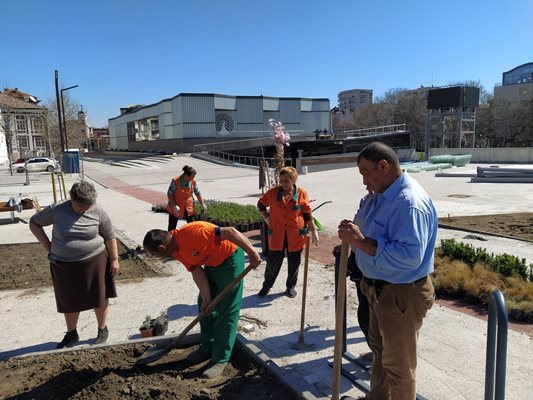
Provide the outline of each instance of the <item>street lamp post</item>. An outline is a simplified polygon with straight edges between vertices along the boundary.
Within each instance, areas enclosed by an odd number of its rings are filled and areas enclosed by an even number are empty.
[[[63,132],[65,144],[65,150],[68,151],[68,144],[67,129],[67,125],[65,117],[64,103],[64,99],[63,92],[74,88],[78,87],[78,85],[74,85],[66,88],[61,89],[61,106],[62,112],[63,124],[64,132]]]

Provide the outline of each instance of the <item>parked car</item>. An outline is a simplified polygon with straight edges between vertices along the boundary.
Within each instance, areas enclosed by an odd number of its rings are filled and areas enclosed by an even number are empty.
[[[12,164],[11,168],[17,172],[22,173],[26,171],[26,169],[30,172],[46,171],[50,172],[55,170],[58,166],[58,163],[55,159],[47,157],[34,157],[28,159],[24,162]]]

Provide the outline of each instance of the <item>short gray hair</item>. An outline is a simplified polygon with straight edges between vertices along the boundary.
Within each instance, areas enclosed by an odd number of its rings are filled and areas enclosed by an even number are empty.
[[[69,193],[72,200],[78,203],[86,205],[91,206],[96,203],[97,193],[95,189],[94,185],[86,181],[82,181],[80,182],[74,183]]]

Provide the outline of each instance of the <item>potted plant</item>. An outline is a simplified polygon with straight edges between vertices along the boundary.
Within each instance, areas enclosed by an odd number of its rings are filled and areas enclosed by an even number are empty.
[[[153,330],[153,336],[161,336],[165,334],[168,328],[168,324],[169,320],[168,314],[164,311],[162,311],[159,316],[151,321],[152,322]]]
[[[146,315],[145,319],[142,323],[139,329],[140,334],[142,338],[151,337],[153,336],[154,325],[153,327],[152,323],[152,319],[150,315]]]

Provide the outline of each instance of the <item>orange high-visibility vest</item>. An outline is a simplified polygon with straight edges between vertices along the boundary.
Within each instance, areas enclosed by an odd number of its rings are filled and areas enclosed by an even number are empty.
[[[196,184],[194,179],[187,184],[184,180],[182,175],[176,177],[172,180],[175,184],[176,189],[173,195],[174,200],[176,204],[180,209],[180,214],[176,216],[172,206],[168,203],[166,208],[168,212],[172,214],[178,218],[184,218],[184,213],[186,209],[189,216],[195,215],[194,209],[193,200],[193,194]]]
[[[280,187],[273,188],[266,192],[259,200],[265,207],[269,207],[269,221],[270,225],[268,234],[269,242],[269,249],[275,251],[279,251],[283,250],[285,235],[287,236],[288,247],[288,251],[292,252],[302,250],[305,244],[308,229],[303,218],[304,213],[311,213],[307,192],[303,189],[299,188],[294,185],[294,192],[291,198],[287,200],[283,197],[283,189]]]

